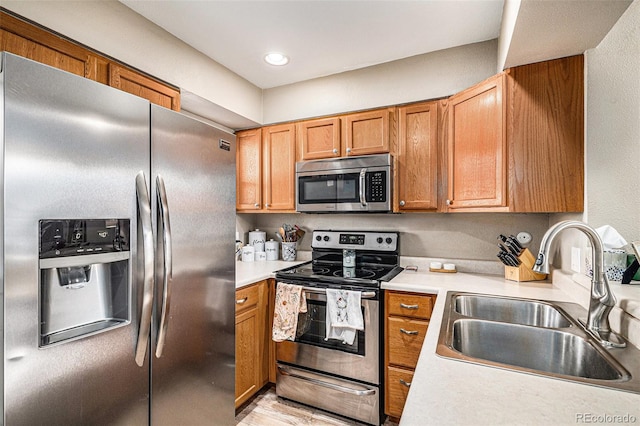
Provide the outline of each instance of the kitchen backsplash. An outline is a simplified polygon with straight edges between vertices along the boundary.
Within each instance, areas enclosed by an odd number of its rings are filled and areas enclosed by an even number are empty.
[[[537,252],[540,240],[550,225],[548,214],[517,214],[499,213],[441,214],[432,214],[237,214],[236,225],[242,239],[246,244],[249,231],[257,228],[267,232],[267,240],[276,238],[275,230],[285,223],[296,224],[307,231],[322,229],[345,230],[391,230],[400,232],[400,255],[405,256],[458,259],[488,260],[497,262],[498,242],[497,238],[499,234],[516,234],[521,231],[527,231],[533,235],[532,251]],[[309,231],[299,245],[298,250],[310,250],[311,239]]]

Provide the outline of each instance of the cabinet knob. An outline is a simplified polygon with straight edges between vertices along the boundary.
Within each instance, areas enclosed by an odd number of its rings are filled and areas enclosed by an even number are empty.
[[[346,152],[349,153],[351,152],[351,148],[347,147],[349,148],[346,148]]]
[[[259,203],[255,203],[254,206],[257,208],[259,208]]]
[[[248,299],[248,297],[244,297],[243,299],[236,300],[236,304],[244,304]]]
[[[403,385],[407,387],[410,387],[411,386],[411,382],[406,382],[405,380],[401,379],[398,381]]]
[[[400,328],[400,332],[404,334],[411,335],[418,335],[419,333],[419,331],[415,330],[405,330],[404,328]]]
[[[448,205],[448,206],[453,204],[453,200],[447,199],[446,201],[446,205]]]
[[[333,154],[338,154],[338,150],[334,148],[333,151],[332,149]]]
[[[400,206],[405,206],[405,201],[403,200],[402,199],[399,203]]]
[[[268,208],[270,206],[269,203],[265,203],[265,207]]]

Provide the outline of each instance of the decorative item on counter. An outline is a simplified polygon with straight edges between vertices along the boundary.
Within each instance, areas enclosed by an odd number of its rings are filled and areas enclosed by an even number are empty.
[[[629,249],[627,250],[633,253],[629,255],[627,261],[628,266],[623,275],[622,284],[632,284],[631,280],[636,280],[639,285],[640,283],[640,241],[634,241],[629,244]]]
[[[249,231],[249,245],[253,246],[256,252],[264,252],[265,248],[266,232],[257,229],[254,231]]]
[[[266,253],[264,252],[256,252],[255,255],[255,260],[258,261],[266,261],[267,259]]]
[[[273,240],[274,239],[270,239],[270,240],[265,242],[265,246],[266,260],[269,261],[274,261],[278,260],[279,256],[279,244],[278,242]]]
[[[242,261],[245,262],[253,262],[255,257],[255,251],[254,247],[250,245],[247,245],[242,247]]]
[[[502,234],[497,238],[503,242],[498,244],[500,251],[497,256],[505,266],[505,279],[518,282],[533,281],[539,281],[547,278],[546,274],[537,273],[532,270],[535,265],[536,259],[529,249],[522,246],[518,238],[513,235],[507,237]],[[530,239],[526,244],[530,243]]]
[[[606,277],[609,282],[621,283],[623,279],[625,271],[627,268],[627,256],[625,248],[628,242],[614,228],[609,225],[605,225],[596,229],[596,230],[602,241],[604,260],[604,268]],[[591,257],[585,258],[586,274],[590,277],[593,275],[591,261]]]
[[[430,272],[447,273],[455,273],[457,272],[456,267],[454,263],[445,263],[439,262],[433,261],[435,262],[430,262],[429,270]]]
[[[296,250],[297,242],[302,239],[305,233],[303,230],[296,225],[283,224],[283,226],[279,228],[278,232],[280,237],[282,241],[282,259],[286,261],[292,261],[296,260]]]
[[[297,242],[282,242],[282,260],[287,261],[295,261],[297,252],[296,247]]]

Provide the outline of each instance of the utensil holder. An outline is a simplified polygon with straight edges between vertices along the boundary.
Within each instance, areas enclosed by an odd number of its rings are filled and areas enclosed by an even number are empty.
[[[545,274],[541,274],[533,271],[532,268],[535,266],[536,258],[526,247],[518,257],[521,263],[518,267],[505,266],[505,279],[520,282],[545,280],[548,276]]]

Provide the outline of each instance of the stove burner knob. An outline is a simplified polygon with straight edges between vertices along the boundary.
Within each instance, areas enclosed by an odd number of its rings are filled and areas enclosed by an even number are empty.
[[[318,235],[315,237],[316,241],[321,241],[322,239],[323,238],[319,235]]]
[[[383,240],[383,238],[381,237],[377,237],[376,241],[377,241],[378,244],[382,244]]]
[[[328,237],[330,236],[325,235],[323,238],[324,241],[327,242],[328,242],[330,238]]]
[[[386,241],[387,244],[391,244],[393,241],[391,237],[387,237],[385,241]]]

